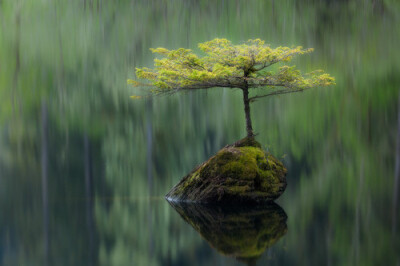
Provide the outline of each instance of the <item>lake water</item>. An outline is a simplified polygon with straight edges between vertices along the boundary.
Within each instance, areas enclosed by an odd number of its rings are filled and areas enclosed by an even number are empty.
[[[303,1],[222,1],[163,1],[149,0],[126,1],[80,0],[65,1],[1,0],[0,5],[0,265],[272,265],[400,265],[400,216],[399,211],[400,145],[400,109],[399,100],[400,78],[400,4],[393,0]],[[245,136],[245,119],[240,91],[220,88],[133,101],[129,96],[142,93],[125,82],[134,76],[135,67],[152,66],[154,56],[148,48],[156,47],[197,49],[197,44],[217,37],[228,38],[236,44],[251,38],[260,38],[272,45],[315,47],[314,53],[297,58],[293,63],[305,71],[322,68],[336,78],[337,85],[305,92],[263,99],[252,104],[253,127],[264,148],[283,160],[288,169],[288,187],[275,205],[239,207],[233,206],[206,208],[199,206],[170,206],[163,196],[187,173],[221,148]]]

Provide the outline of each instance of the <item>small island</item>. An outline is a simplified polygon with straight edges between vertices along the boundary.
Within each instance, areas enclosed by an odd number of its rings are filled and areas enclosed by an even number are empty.
[[[279,197],[284,191],[286,187],[286,169],[280,161],[270,154],[263,151],[260,144],[252,138],[247,137],[231,145],[229,145],[217,152],[217,154],[196,168],[179,182],[165,197],[170,201],[194,202],[207,203],[224,203],[265,202],[272,201]]]

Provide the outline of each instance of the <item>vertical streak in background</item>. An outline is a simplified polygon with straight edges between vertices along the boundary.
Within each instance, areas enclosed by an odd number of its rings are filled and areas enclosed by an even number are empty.
[[[16,14],[15,24],[16,23],[15,46],[15,70],[13,79],[12,94],[12,100],[11,98],[12,104],[12,110],[13,118],[15,118],[15,111],[16,113],[15,102],[19,104],[17,92],[18,78],[20,70],[20,43],[21,13],[21,4],[19,3]]]
[[[365,157],[361,156],[360,169],[360,174],[357,191],[357,197],[355,207],[355,219],[354,232],[352,244],[353,253],[354,261],[353,260],[354,265],[359,265],[360,263],[361,236],[360,229],[360,224],[361,216],[360,211],[362,203],[361,199],[364,181],[364,158]]]
[[[41,107],[41,166],[42,196],[43,222],[44,244],[44,261],[45,261],[44,265],[48,265],[49,249],[49,214],[48,191],[48,114],[47,105],[45,101],[46,100],[42,100]]]
[[[147,163],[147,171],[148,187],[149,195],[150,197],[152,193],[153,181],[153,162],[152,158],[153,158],[152,152],[153,146],[153,140],[152,113],[152,101],[150,98],[146,103],[146,145],[147,155],[146,159]]]
[[[94,231],[93,226],[94,228],[93,215],[93,183],[92,164],[91,151],[90,142],[86,131],[84,134],[84,160],[85,182],[85,190],[86,212],[86,219],[88,234],[89,247],[88,248],[88,265],[90,266],[94,264]]]
[[[153,157],[152,153],[153,145],[153,137],[152,106],[152,101],[150,98],[146,103],[146,145],[147,155],[146,159],[147,169],[147,179],[148,193],[149,193],[148,197],[152,198],[153,182]],[[148,208],[148,214],[149,242],[149,247],[148,245],[149,252],[149,256],[153,257],[154,245],[154,235],[152,229],[152,203],[150,200]]]
[[[65,71],[64,66],[65,66],[64,62],[63,47],[61,22],[61,16],[58,11],[58,6],[56,5],[54,6],[55,18],[55,25],[57,33],[58,43],[59,63],[57,69],[57,90],[59,98],[60,106],[59,104],[61,114],[63,114],[64,106],[64,100],[65,96],[64,93],[64,86],[65,82],[64,81]]]
[[[395,236],[397,229],[397,218],[398,200],[400,169],[400,94],[399,92],[398,109],[398,126],[397,137],[396,150],[395,169],[394,184],[393,193],[392,214],[392,235]]]

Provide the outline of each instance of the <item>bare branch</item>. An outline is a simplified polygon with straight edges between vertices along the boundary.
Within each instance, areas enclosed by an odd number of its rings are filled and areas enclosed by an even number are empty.
[[[300,88],[302,89],[289,89],[276,91],[263,95],[259,95],[252,97],[249,98],[249,101],[252,102],[256,101],[257,99],[266,97],[276,95],[285,94],[289,93],[300,92],[304,91],[304,88]]]

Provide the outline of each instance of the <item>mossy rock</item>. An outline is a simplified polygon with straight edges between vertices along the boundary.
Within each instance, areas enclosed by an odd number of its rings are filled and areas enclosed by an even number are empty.
[[[238,204],[232,205],[222,204],[209,205],[190,203],[169,202],[173,207],[181,216],[184,220],[188,223],[214,248],[220,253],[226,256],[234,257],[240,261],[253,265],[264,252],[278,241],[287,231],[287,215],[281,207],[274,203],[247,205]]]
[[[246,138],[231,145],[229,145],[220,150],[217,154],[204,163],[197,167],[180,181],[165,197],[169,200],[174,201],[197,202],[201,203],[242,202],[265,202],[272,201],[279,197],[284,191],[286,187],[286,169],[278,159],[262,150],[260,144],[252,138]]]

